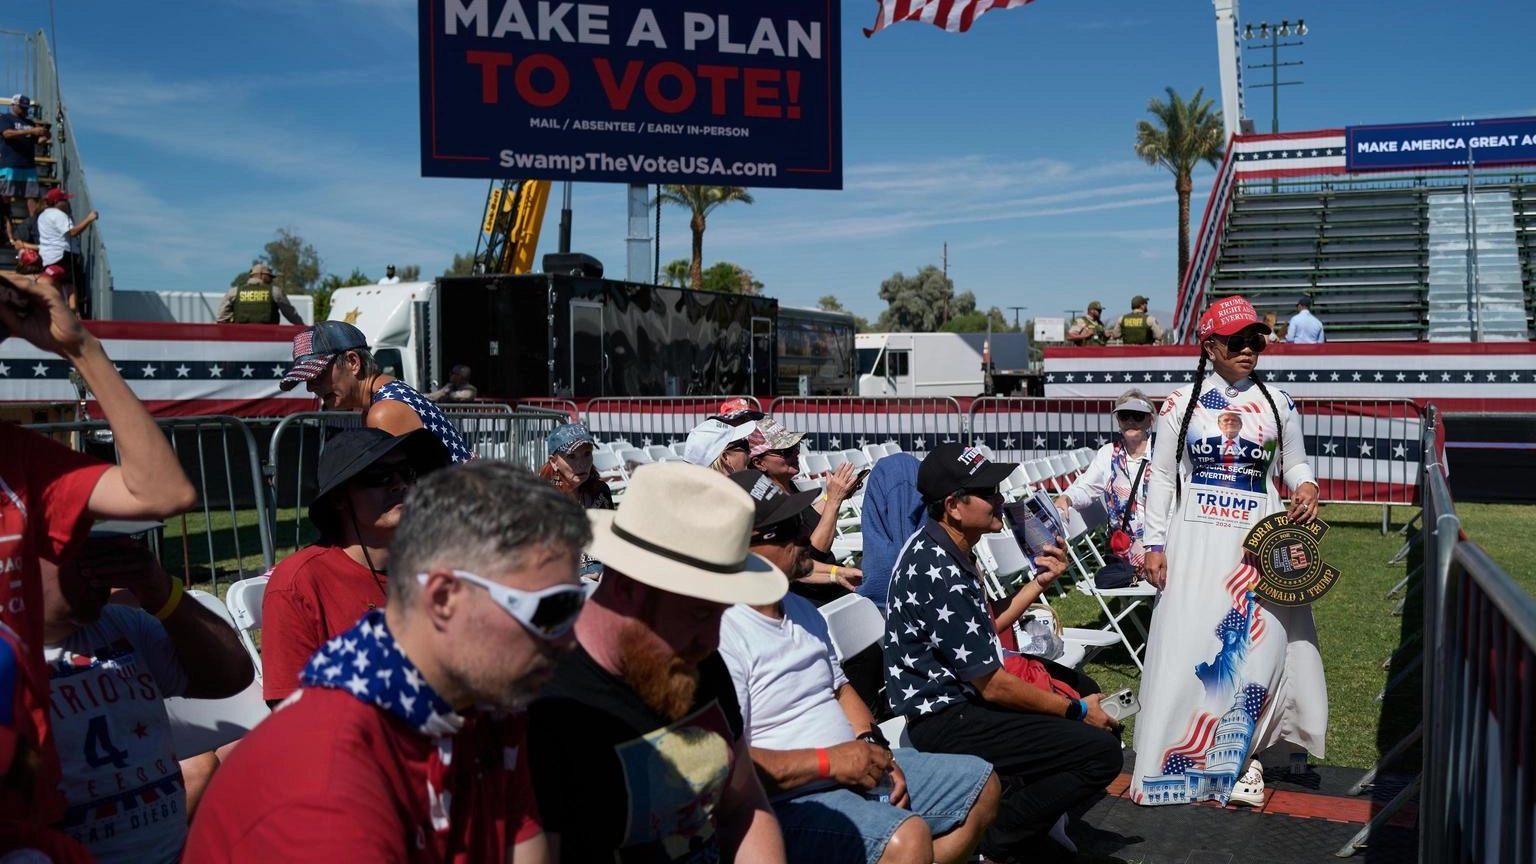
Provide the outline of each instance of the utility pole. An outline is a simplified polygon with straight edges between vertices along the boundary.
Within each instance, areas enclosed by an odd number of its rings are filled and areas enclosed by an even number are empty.
[[[943,319],[940,323],[940,327],[949,321],[949,300],[952,293],[952,289],[949,284],[947,273],[948,268],[947,255],[947,241],[943,242],[941,261],[945,292],[943,303]]]
[[[1030,307],[1025,306],[1010,306],[1009,309],[1015,312],[1015,328],[1017,331],[1020,327],[1020,311]]]

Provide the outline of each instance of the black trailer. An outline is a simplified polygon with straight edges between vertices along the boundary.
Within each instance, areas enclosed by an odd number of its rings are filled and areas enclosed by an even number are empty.
[[[531,274],[445,277],[437,281],[442,367],[461,362],[471,366],[482,395],[501,398],[551,396],[564,398],[736,394],[773,395],[777,378],[776,341],[777,300],[566,275]]]

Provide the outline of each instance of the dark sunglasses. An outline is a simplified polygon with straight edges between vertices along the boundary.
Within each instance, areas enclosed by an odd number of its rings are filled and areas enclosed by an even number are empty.
[[[781,458],[787,461],[793,461],[798,459],[799,451],[797,448],[788,448],[786,449],[778,449],[767,451],[767,455],[777,455]]]
[[[959,490],[954,494],[958,496],[970,496],[988,498],[1001,497],[1001,492],[997,486],[991,486],[989,487],[983,487],[963,488]]]
[[[1229,353],[1236,354],[1246,349],[1250,349],[1256,354],[1262,353],[1269,343],[1266,335],[1257,333],[1247,334],[1240,333],[1229,336],[1212,336],[1211,341],[1224,345]]]
[[[352,483],[364,488],[384,488],[393,484],[397,478],[408,485],[413,485],[417,480],[419,475],[415,468],[407,462],[393,464],[377,464],[354,476]]]
[[[1150,413],[1127,410],[1123,410],[1115,412],[1116,419],[1122,422],[1141,422],[1150,417]]]

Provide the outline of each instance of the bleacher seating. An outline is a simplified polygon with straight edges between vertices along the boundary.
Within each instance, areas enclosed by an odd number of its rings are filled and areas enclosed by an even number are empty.
[[[1293,314],[1298,296],[1311,294],[1313,311],[1325,324],[1329,341],[1466,339],[1465,256],[1459,245],[1464,179],[1443,175],[1378,178],[1331,177],[1288,181],[1250,180],[1237,185],[1205,301],[1235,294],[1247,296],[1261,314],[1273,311],[1282,324]],[[1478,257],[1484,309],[1497,308],[1485,322],[1485,334],[1529,338],[1536,302],[1536,175],[1486,172],[1477,177],[1478,220],[1487,249],[1480,243]],[[1503,247],[1512,241],[1518,264],[1511,266]]]

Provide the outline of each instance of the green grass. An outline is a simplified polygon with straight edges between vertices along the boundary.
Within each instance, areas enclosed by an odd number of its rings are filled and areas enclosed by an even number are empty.
[[[217,593],[222,597],[224,590],[234,581],[262,574],[265,570],[256,511],[249,508],[237,510],[196,511],[167,520],[161,543],[161,559],[166,571],[184,578],[190,587]],[[278,512],[277,527],[274,538],[277,560],[315,538],[306,518],[301,524],[302,530],[296,544],[294,529],[297,512],[294,508],[281,508]]]
[[[1406,540],[1395,531],[1418,510],[1401,507],[1393,508],[1393,531],[1384,537],[1380,532],[1381,507],[1367,505],[1329,505],[1320,514],[1332,526],[1323,543],[1324,557],[1344,574],[1337,585],[1313,607],[1327,678],[1329,697],[1329,726],[1326,764],[1367,768],[1419,721],[1420,686],[1416,677],[1407,679],[1391,693],[1385,703],[1375,701],[1392,672],[1381,667],[1405,637],[1418,629],[1417,592],[1413,593],[1403,618],[1392,614],[1402,594],[1388,598],[1384,595],[1408,573],[1408,562],[1386,565]],[[1536,594],[1536,552],[1526,540],[1536,524],[1536,508],[1519,505],[1460,505],[1457,510],[1467,534],[1529,591]],[[1122,649],[1109,649],[1093,657],[1082,667],[1107,692],[1140,685],[1137,670]],[[1066,626],[1102,627],[1102,614],[1093,599],[1070,589],[1067,597],[1048,597]],[[1404,653],[1404,662],[1418,651],[1416,641]],[[1132,741],[1129,728],[1124,740]]]

